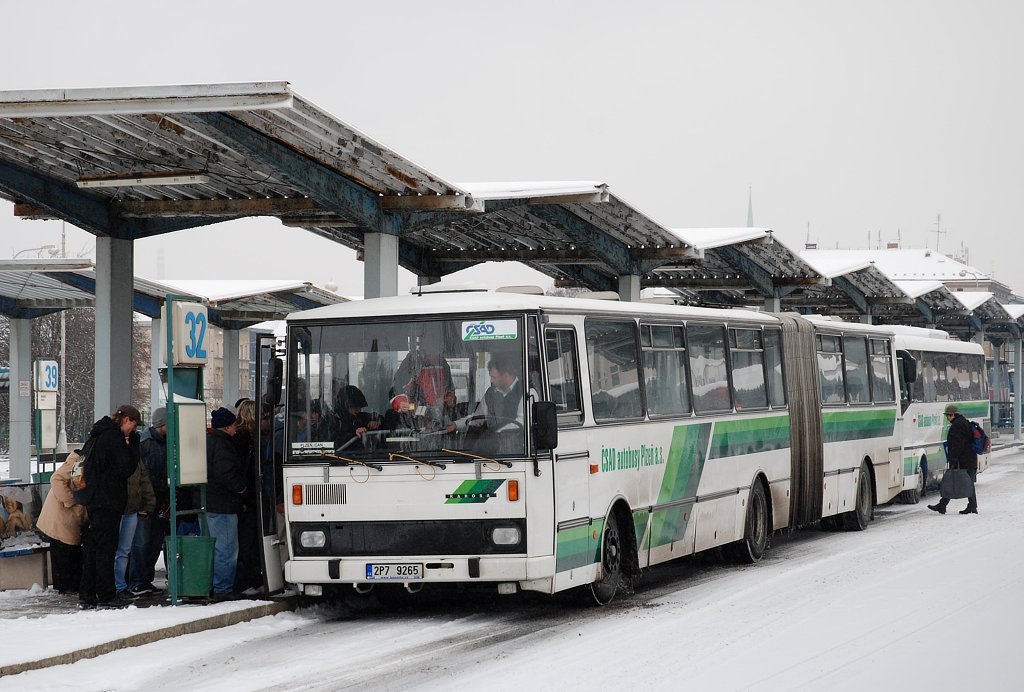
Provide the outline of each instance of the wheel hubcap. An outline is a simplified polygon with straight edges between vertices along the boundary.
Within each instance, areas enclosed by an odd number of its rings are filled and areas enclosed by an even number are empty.
[[[620,551],[617,531],[610,530],[605,533],[605,557],[604,561],[607,572],[612,573],[618,572],[620,564]]]

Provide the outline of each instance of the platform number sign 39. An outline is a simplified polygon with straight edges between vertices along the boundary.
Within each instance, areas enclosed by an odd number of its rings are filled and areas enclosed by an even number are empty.
[[[37,360],[35,363],[35,391],[40,392],[54,392],[58,391],[59,385],[59,367],[57,362],[52,360]]]
[[[173,304],[174,317],[172,323],[173,330],[172,335],[175,365],[189,364],[204,364],[208,358],[206,339],[209,332],[207,308],[201,304],[195,303],[182,302]]]

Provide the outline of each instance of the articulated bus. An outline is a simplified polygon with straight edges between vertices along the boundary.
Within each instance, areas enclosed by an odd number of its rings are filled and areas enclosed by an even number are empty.
[[[950,339],[946,331],[894,325],[896,347],[907,352],[916,362],[917,378],[910,388],[910,396],[904,410],[903,430],[905,490],[900,496],[901,501],[914,504],[931,488],[937,485],[948,465],[943,445],[949,425],[943,414],[945,406],[952,403],[958,406],[964,416],[977,422],[991,435],[989,391],[984,349],[980,344]],[[978,472],[988,467],[989,454],[980,454],[978,461]]]
[[[362,592],[382,583],[414,592],[431,582],[491,583],[501,594],[525,590],[553,593],[575,588],[600,604],[609,602],[622,582],[651,565],[719,546],[737,562],[758,561],[773,531],[820,521],[824,528],[864,530],[876,505],[893,500],[907,485],[901,441],[906,384],[914,380],[913,359],[898,356],[892,329],[823,318],[483,291],[447,292],[440,286],[419,288],[414,295],[353,302],[292,314],[288,319],[284,482],[287,554],[284,578],[311,596],[329,586],[350,585]]]

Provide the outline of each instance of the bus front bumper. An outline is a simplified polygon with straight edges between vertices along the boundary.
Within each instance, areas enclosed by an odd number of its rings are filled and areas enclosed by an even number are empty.
[[[493,556],[440,558],[436,556],[391,556],[383,557],[361,556],[357,557],[308,557],[288,560],[285,565],[285,581],[295,584],[369,584],[386,583],[399,584],[419,582],[426,583],[519,582],[553,577],[555,569],[555,557],[551,556],[529,558],[524,556]]]

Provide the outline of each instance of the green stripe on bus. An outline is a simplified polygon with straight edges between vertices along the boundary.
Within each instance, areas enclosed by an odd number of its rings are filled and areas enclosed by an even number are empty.
[[[973,402],[953,402],[959,407],[962,414],[968,418],[989,418],[991,402],[987,401],[975,401]]]
[[[596,563],[600,560],[600,539],[603,531],[604,519],[594,520],[591,524],[559,531],[557,536],[556,555],[556,572],[562,572]]]
[[[721,421],[715,423],[709,454],[710,459],[721,458],[772,450],[785,449],[790,448],[790,423],[788,415]]]
[[[642,550],[643,546],[643,540],[646,528],[651,514],[646,510],[638,510],[633,512],[633,519],[635,530],[637,544]]]
[[[657,504],[661,505],[695,496],[705,461],[706,452],[713,424],[709,423],[681,425],[674,429],[662,484]],[[688,503],[657,510],[650,516],[651,534],[650,544],[652,548],[679,540],[684,536],[688,519],[688,513],[692,505]]]
[[[681,425],[674,428],[662,484],[659,493],[657,504],[663,504],[694,495],[702,472],[712,424],[708,423]]]
[[[822,435],[825,443],[889,436],[893,434],[896,420],[896,409],[879,409],[877,410],[849,411],[822,411]]]

